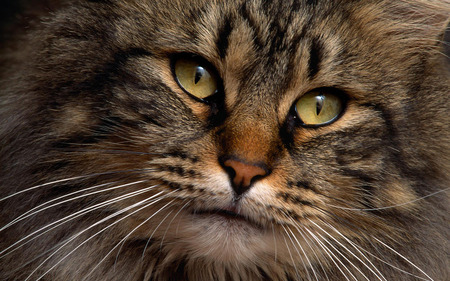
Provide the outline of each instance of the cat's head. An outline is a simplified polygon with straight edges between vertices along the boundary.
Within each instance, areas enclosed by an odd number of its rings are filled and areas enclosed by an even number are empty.
[[[442,39],[449,7],[420,1],[212,1],[80,1],[57,13],[33,36],[25,66],[19,71],[23,79],[9,107],[10,120],[1,133],[5,138],[5,180],[13,191],[33,188],[11,198],[8,207],[25,200],[33,207],[80,196],[72,201],[41,211],[48,223],[87,208],[93,208],[71,226],[75,230],[51,236],[58,243],[78,232],[94,233],[103,227],[112,229],[94,237],[102,256],[93,262],[113,263],[117,255],[104,255],[119,241],[134,243],[152,255],[162,250],[166,260],[203,260],[238,268],[264,268],[269,276],[282,276],[267,265],[274,262],[296,272],[299,262],[331,264],[332,247],[359,245],[404,243],[410,232],[407,223],[430,215],[431,204],[419,198],[442,190],[448,182],[449,158],[448,137],[449,77],[444,60]],[[84,233],[74,240],[94,257],[97,250],[84,240]],[[431,201],[436,207],[448,201],[441,192],[439,200]],[[37,228],[43,227],[36,217],[25,218]],[[3,186],[3,197],[9,193]],[[112,219],[103,221],[110,214]]]

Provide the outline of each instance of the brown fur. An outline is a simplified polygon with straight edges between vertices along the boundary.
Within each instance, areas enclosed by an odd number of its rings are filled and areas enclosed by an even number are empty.
[[[449,214],[450,137],[449,106],[450,75],[444,39],[450,7],[446,0],[276,1],[137,1],[78,1],[56,2],[50,10],[45,9],[26,31],[19,28],[2,44],[0,110],[0,280],[248,280],[449,280]],[[210,62],[221,78],[221,89],[209,104],[189,97],[177,84],[172,74],[171,59],[179,54],[195,54]],[[338,92],[346,98],[345,111],[337,121],[319,128],[300,127],[291,108],[303,94],[318,88]],[[249,190],[237,197],[223,160],[236,159],[266,168],[267,175],[254,181]],[[234,219],[203,212],[229,208],[232,204],[243,218]],[[17,217],[22,219],[4,228]]]

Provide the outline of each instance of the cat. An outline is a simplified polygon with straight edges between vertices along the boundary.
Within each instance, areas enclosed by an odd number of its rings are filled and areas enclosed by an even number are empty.
[[[76,0],[63,2],[47,1],[48,8],[27,5],[31,14],[2,38],[0,113],[0,280],[222,280],[330,280],[450,280],[449,242],[450,122],[449,2],[445,0],[356,0],[352,1],[298,0],[211,1],[203,0]]]

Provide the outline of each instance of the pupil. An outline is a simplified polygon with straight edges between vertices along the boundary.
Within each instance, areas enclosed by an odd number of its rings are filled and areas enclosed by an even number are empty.
[[[197,67],[196,68],[195,76],[194,81],[194,83],[197,84],[204,75],[205,73],[205,69],[203,67],[199,66]]]
[[[317,117],[321,112],[323,107],[324,100],[324,96],[322,95],[318,95],[320,96],[316,96],[316,113]]]

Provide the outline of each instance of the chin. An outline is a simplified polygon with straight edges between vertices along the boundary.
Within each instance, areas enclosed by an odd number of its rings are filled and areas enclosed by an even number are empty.
[[[230,214],[208,212],[195,214],[189,213],[184,216],[175,227],[179,228],[171,233],[170,238],[175,243],[169,243],[169,247],[174,251],[183,251],[185,256],[195,259],[215,261],[213,263],[234,264],[245,264],[254,262],[258,257],[265,256],[275,256],[274,242],[274,238],[272,234],[272,229],[265,229],[258,225],[248,221],[240,217]]]

